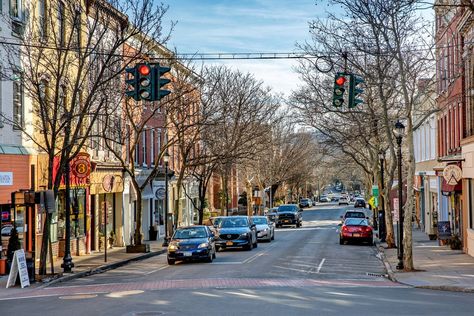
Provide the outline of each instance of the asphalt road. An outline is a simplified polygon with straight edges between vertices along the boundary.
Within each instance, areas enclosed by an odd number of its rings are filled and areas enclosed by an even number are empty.
[[[335,314],[368,315],[472,315],[472,294],[434,291],[415,289],[391,282],[383,277],[385,271],[382,262],[377,259],[375,248],[367,245],[339,245],[338,230],[339,217],[347,207],[327,204],[303,211],[303,228],[283,228],[276,231],[275,242],[263,243],[251,251],[227,250],[219,252],[214,263],[179,263],[173,266],[167,266],[165,256],[158,256],[103,273],[44,288],[27,297],[0,301],[0,315],[25,315],[30,312],[45,315],[256,315],[266,314],[277,315],[318,315]]]

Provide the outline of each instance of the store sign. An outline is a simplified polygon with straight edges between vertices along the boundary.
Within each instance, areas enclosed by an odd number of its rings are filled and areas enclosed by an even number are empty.
[[[13,184],[13,173],[11,172],[0,172],[0,186],[14,185]]]
[[[164,187],[159,187],[155,192],[155,197],[160,200],[164,200],[165,199],[166,191]]]
[[[447,184],[451,185],[455,185],[461,180],[462,176],[462,171],[460,167],[456,165],[449,165],[444,168],[443,172],[443,176]]]
[[[76,158],[72,160],[71,165],[71,170],[74,175],[79,179],[83,179],[88,177],[90,174],[91,169],[90,165],[89,158],[88,156],[79,154]]]
[[[12,265],[10,269],[10,273],[7,281],[6,288],[14,286],[17,278],[19,274],[21,286],[21,289],[30,285],[25,254],[23,248],[14,252],[13,260],[12,261]]]

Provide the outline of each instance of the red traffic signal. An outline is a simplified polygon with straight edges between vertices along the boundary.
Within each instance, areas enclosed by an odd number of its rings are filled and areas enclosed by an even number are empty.
[[[140,75],[145,76],[149,75],[151,70],[150,71],[150,67],[147,65],[143,65],[143,64],[138,67],[138,71]]]
[[[335,83],[340,86],[344,85],[345,81],[346,83],[346,78],[344,76],[340,76],[335,79]]]

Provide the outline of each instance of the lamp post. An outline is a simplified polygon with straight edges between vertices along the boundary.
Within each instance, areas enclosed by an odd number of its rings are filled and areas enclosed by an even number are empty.
[[[71,238],[71,220],[70,215],[71,209],[70,192],[70,162],[68,159],[65,164],[64,170],[65,174],[64,173],[65,179],[65,249],[64,253],[63,262],[61,266],[63,269],[64,273],[71,273],[74,266],[71,254],[70,244]]]
[[[382,195],[384,188],[384,168],[385,152],[380,150],[379,155],[381,179],[380,197],[380,201],[381,209],[379,212],[379,236],[381,241],[385,241],[386,235],[385,214],[385,210],[383,194]]]
[[[164,154],[163,159],[165,166],[165,197],[164,201],[165,207],[165,212],[164,221],[165,233],[164,240],[162,246],[166,248],[169,244],[168,227],[168,177],[168,169],[169,155],[167,151]]]
[[[397,156],[398,160],[398,196],[399,204],[398,202],[399,209],[398,238],[398,263],[396,267],[399,271],[400,270],[404,269],[403,256],[404,256],[403,237],[404,216],[402,206],[402,186],[403,188],[402,181],[402,156],[401,145],[403,136],[405,129],[405,127],[398,119],[395,125],[394,134],[395,134],[398,147],[398,152]]]

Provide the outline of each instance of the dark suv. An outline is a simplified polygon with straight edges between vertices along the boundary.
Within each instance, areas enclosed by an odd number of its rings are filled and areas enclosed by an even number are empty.
[[[285,205],[279,205],[277,215],[278,213],[278,217],[276,221],[276,227],[280,227],[284,225],[295,225],[295,227],[301,227],[302,225],[302,211],[298,205],[296,204],[283,204]]]
[[[366,203],[364,199],[360,198],[356,198],[354,205],[354,207],[360,207],[364,208],[366,207]]]
[[[257,247],[257,240],[256,225],[253,224],[252,219],[247,216],[231,216],[222,218],[217,229],[215,241],[216,250],[228,248],[241,247],[247,250],[250,250]]]

